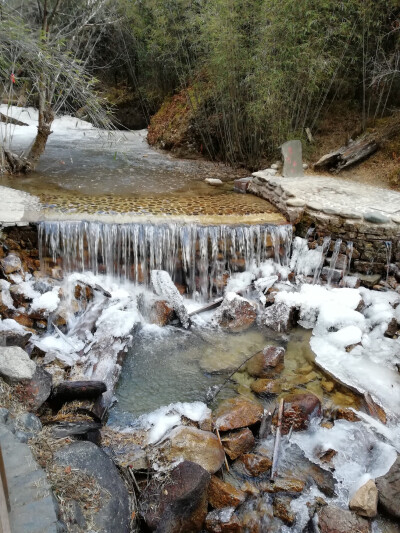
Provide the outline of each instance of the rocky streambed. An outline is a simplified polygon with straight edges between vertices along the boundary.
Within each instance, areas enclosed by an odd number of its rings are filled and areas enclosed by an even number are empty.
[[[344,276],[334,284],[327,271],[326,282],[314,283],[321,266],[315,259],[315,244],[299,246],[291,261],[279,256],[225,278],[224,297],[213,309],[182,296],[165,271],[152,271],[150,287],[86,273],[64,275],[59,267],[45,273],[41,271],[37,248],[29,244],[27,233],[23,244],[8,233],[1,244],[0,341],[1,404],[4,409],[3,423],[18,441],[29,445],[37,462],[42,466],[57,501],[57,520],[49,531],[192,531],[229,532],[244,531],[399,532],[400,450],[399,306],[400,298],[396,278],[375,279],[373,288],[364,286],[371,281],[355,276]],[[211,385],[191,401],[178,402],[172,393],[170,404],[127,420],[115,415],[112,405],[119,378],[132,356],[139,333],[146,329],[199,338],[198,366]],[[258,340],[235,353],[231,343],[222,358],[222,349],[204,354],[204,342],[212,346],[216,334],[239,340],[256,330]],[[106,423],[110,407],[112,424]],[[173,343],[167,347],[174,357]]]

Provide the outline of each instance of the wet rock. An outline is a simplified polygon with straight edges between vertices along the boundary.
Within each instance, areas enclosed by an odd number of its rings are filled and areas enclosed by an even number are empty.
[[[319,460],[320,458],[321,462],[328,463],[330,463],[334,456],[335,457],[337,455],[337,451],[331,448],[330,448],[319,455]]]
[[[223,448],[219,442],[218,438],[213,433],[192,427],[184,426],[180,426],[171,431],[166,440],[161,446],[160,449],[168,461],[172,462],[182,458],[187,461],[190,461],[201,466],[207,471],[211,473],[217,472],[221,467],[224,461],[225,455]]]
[[[32,329],[34,325],[34,321],[25,313],[18,312],[14,314],[13,313],[12,317],[17,323],[27,328],[28,328]]]
[[[360,421],[360,419],[352,409],[344,408],[337,408],[335,411],[335,418],[338,419],[343,419],[352,422],[356,422]]]
[[[392,320],[390,321],[384,334],[387,337],[393,338],[396,334],[398,330],[399,326],[397,321],[396,318],[392,318]]]
[[[33,410],[38,410],[49,397],[52,389],[52,375],[38,365],[32,378],[16,385],[15,392],[21,402],[29,406]]]
[[[101,532],[106,532],[117,531],[120,533],[128,533],[130,530],[129,524],[130,520],[129,497],[128,492],[113,463],[102,450],[92,443],[83,441],[81,442],[75,442],[56,451],[54,455],[55,461],[60,465],[83,471],[90,476],[94,477],[101,488],[101,503],[97,512],[94,516],[95,529]]]
[[[244,454],[240,459],[246,469],[252,477],[257,477],[266,472],[270,470],[272,465],[272,461],[267,457],[257,454]]]
[[[39,433],[42,429],[42,424],[40,420],[37,416],[32,413],[27,412],[19,415],[16,419],[17,425],[21,427],[25,431],[31,434],[35,434]]]
[[[18,308],[22,306],[23,306],[27,307],[26,303],[32,301],[32,298],[28,298],[25,294],[20,286],[21,285],[12,285],[9,290],[11,297],[13,301],[14,307]]]
[[[322,507],[318,512],[319,526],[321,533],[370,533],[370,523],[365,519],[356,515],[355,513],[336,507],[329,505]]]
[[[260,482],[257,486],[261,491],[271,493],[283,492],[292,493],[300,493],[304,490],[305,486],[305,482],[300,479],[295,478],[291,477],[277,477],[274,482],[268,481]]]
[[[371,479],[357,490],[351,499],[349,505],[350,510],[355,511],[358,515],[370,518],[377,516],[378,495],[378,491],[374,481]]]
[[[400,498],[400,457],[399,455],[387,474],[375,480],[378,491],[378,498],[379,506],[384,512],[398,520],[400,519],[400,504],[399,506]]]
[[[290,504],[292,500],[289,496],[276,496],[274,500],[273,506],[273,510],[274,516],[280,519],[286,524],[290,526],[294,524],[295,520],[295,516],[293,512],[292,512],[290,508]]]
[[[252,382],[250,387],[253,392],[261,396],[264,395],[276,395],[280,394],[281,390],[281,385],[277,380],[269,379],[257,379],[253,382]]]
[[[237,397],[223,401],[214,413],[214,423],[217,428],[222,431],[227,431],[253,425],[261,420],[264,410],[260,404],[243,397]]]
[[[365,274],[358,274],[358,277],[360,281],[360,285],[365,287],[368,288],[372,288],[373,286],[378,284],[381,279],[381,275],[379,274],[373,274],[369,275]]]
[[[28,332],[18,332],[14,330],[10,329],[9,331],[5,330],[0,332],[0,346],[17,346],[24,349],[32,335],[32,333],[27,331]]]
[[[234,333],[238,333],[244,331],[253,325],[256,319],[257,314],[255,305],[243,298],[232,292],[226,294],[221,306],[214,312],[213,319],[223,330]]]
[[[225,451],[228,456],[233,460],[237,458],[241,455],[253,449],[255,443],[255,439],[253,433],[247,427],[239,431],[231,432],[220,437]]]
[[[163,300],[159,300],[154,303],[150,311],[150,322],[162,327],[170,323],[173,319],[175,315],[173,308],[169,306],[167,302]]]
[[[281,427],[282,434],[287,434],[293,425],[293,431],[299,431],[307,429],[311,419],[321,415],[321,403],[317,396],[311,393],[297,394],[289,395],[285,398],[282,422],[282,429]]]
[[[157,479],[153,479],[143,492],[140,504],[140,512],[150,530],[160,533],[176,533],[197,532],[201,531],[207,514],[207,492],[210,480],[210,474],[197,464],[185,460],[172,470],[166,483],[162,485]],[[117,528],[109,531],[119,531]]]
[[[205,522],[206,530],[212,533],[241,533],[243,530],[241,523],[237,515],[233,512],[236,510],[232,507],[227,508],[213,511],[208,514]]]
[[[223,481],[216,476],[212,476],[211,479],[208,490],[208,500],[211,506],[217,509],[228,507],[236,507],[245,501],[246,497],[245,493],[237,489],[230,484]]]
[[[22,271],[22,264],[21,260],[17,255],[13,254],[9,254],[8,256],[1,260],[0,259],[0,264],[3,271],[6,276],[13,273]]]
[[[267,327],[275,331],[280,332],[286,332],[296,323],[297,313],[295,307],[290,307],[285,304],[281,302],[277,302],[272,305],[265,310],[261,317],[261,322]]]
[[[281,347],[271,346],[266,346],[263,350],[259,352],[250,359],[246,365],[246,369],[249,375],[259,378],[270,378],[281,372],[284,366],[284,361],[285,349]]]
[[[16,383],[23,380],[31,380],[35,374],[36,364],[30,359],[28,354],[22,348],[15,346],[10,346],[8,347],[0,347],[0,375],[9,383]]]

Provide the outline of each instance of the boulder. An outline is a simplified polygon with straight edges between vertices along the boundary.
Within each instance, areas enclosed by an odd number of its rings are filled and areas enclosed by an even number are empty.
[[[272,305],[265,310],[261,318],[261,322],[267,327],[275,331],[280,332],[287,332],[295,324],[296,320],[296,308],[288,306],[281,302],[277,302]]]
[[[7,276],[16,272],[21,272],[22,270],[22,264],[21,260],[17,255],[13,254],[9,254],[9,255],[0,261],[1,266],[4,273]]]
[[[227,431],[253,425],[261,420],[264,412],[263,406],[244,397],[239,396],[234,398],[228,399],[222,402],[214,413],[214,423],[217,428],[222,431]]]
[[[62,466],[68,467],[82,471],[95,479],[101,488],[101,498],[99,508],[97,512],[94,516],[95,528],[97,531],[107,533],[113,531],[120,533],[128,533],[130,530],[130,518],[129,495],[125,485],[119,475],[116,467],[103,451],[94,444],[86,441],[79,441],[59,449],[55,452],[54,457],[55,461]]]
[[[270,346],[266,346],[263,350],[254,355],[248,362],[246,366],[246,369],[249,375],[258,378],[270,378],[281,372],[284,366],[284,361],[285,349],[282,347]]]
[[[236,507],[245,501],[246,497],[245,493],[237,489],[230,484],[223,481],[216,476],[212,476],[210,482],[208,489],[208,501],[213,508],[218,509],[228,507]]]
[[[25,380],[30,380],[33,378],[36,368],[36,364],[32,361],[27,353],[21,348],[17,346],[9,346],[5,347],[0,347],[0,374],[8,383],[16,383]]]
[[[223,330],[234,333],[238,333],[244,331],[252,326],[256,319],[257,314],[255,305],[243,298],[232,292],[228,292],[219,308],[214,312],[213,319]]]
[[[319,527],[321,533],[369,533],[371,530],[369,521],[361,517],[350,511],[329,505],[322,507],[318,512]]]
[[[363,485],[358,489],[352,497],[349,504],[349,508],[353,511],[355,511],[358,515],[370,518],[377,516],[378,495],[378,491],[374,481],[370,479]]]
[[[52,387],[52,376],[45,370],[41,366],[37,366],[32,379],[23,381],[15,386],[15,392],[20,401],[29,406],[30,409],[35,410],[39,409],[50,396]]]
[[[400,504],[399,506],[400,498],[400,456],[398,456],[396,460],[388,472],[383,476],[376,479],[376,484],[378,491],[378,502],[381,509],[388,514],[398,520],[400,519]]]
[[[175,315],[174,309],[170,306],[168,304],[165,300],[157,300],[152,306],[150,312],[150,322],[162,327],[165,326],[171,322]]]
[[[245,454],[240,458],[240,462],[242,462],[245,468],[250,475],[254,477],[257,477],[266,472],[270,470],[272,465],[272,461],[267,457],[257,454]]]
[[[283,434],[287,434],[292,426],[294,431],[299,431],[307,429],[312,418],[321,415],[321,403],[317,396],[311,393],[301,393],[286,396],[284,402],[284,407],[281,430]]]
[[[266,395],[266,396],[271,395],[276,395],[280,394],[281,390],[281,385],[278,380],[268,379],[257,379],[251,383],[250,387],[252,391],[256,394],[261,396]]]
[[[238,431],[231,432],[220,437],[226,454],[233,460],[237,458],[241,455],[253,449],[255,443],[255,439],[253,434],[250,429],[246,427]]]
[[[160,450],[167,460],[171,462],[181,459],[195,463],[199,465],[209,472],[214,473],[220,469],[224,461],[225,455],[224,451],[216,435],[210,432],[187,426],[180,426],[171,431],[167,438],[161,445]]]
[[[149,529],[158,533],[182,533],[191,532],[195,533],[201,531],[207,514],[207,492],[210,480],[210,474],[197,464],[185,460],[172,470],[165,484],[161,484],[158,479],[153,479],[142,493],[140,504],[140,511]],[[110,529],[110,531],[120,531],[117,529]]]
[[[237,515],[233,512],[236,510],[232,507],[228,507],[223,509],[217,510],[211,512],[207,515],[205,524],[207,532],[216,533],[241,533],[243,530],[241,523]]]

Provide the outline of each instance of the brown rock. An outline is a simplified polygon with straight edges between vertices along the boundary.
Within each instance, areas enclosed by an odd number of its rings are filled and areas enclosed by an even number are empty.
[[[285,492],[290,492],[299,493],[303,491],[305,487],[305,482],[299,479],[287,477],[283,478],[278,478],[273,482],[269,481],[265,482],[259,482],[258,487],[261,491],[270,493]]]
[[[244,465],[246,469],[252,476],[256,477],[270,470],[272,465],[272,461],[268,458],[262,455],[256,454],[244,454],[240,460]]]
[[[355,513],[329,505],[322,507],[318,512],[319,526],[321,533],[370,533],[370,524],[367,520],[356,515]]]
[[[226,509],[216,510],[211,512],[207,515],[205,523],[206,530],[212,533],[242,533],[243,529],[238,516],[234,512],[234,508],[224,508]]]
[[[273,506],[273,510],[274,516],[280,519],[286,524],[290,526],[295,522],[295,516],[290,509],[291,498],[286,496],[276,496],[274,500]]]
[[[246,497],[245,493],[237,489],[230,484],[223,481],[216,476],[212,476],[211,479],[208,490],[208,500],[211,506],[216,509],[220,509],[226,507],[236,507],[245,501]]]
[[[257,379],[251,383],[250,387],[253,392],[259,395],[276,395],[280,394],[281,390],[281,385],[277,380],[269,379]]]
[[[386,337],[390,337],[393,338],[396,334],[398,330],[398,323],[396,319],[397,318],[392,318],[392,319],[389,323],[387,328],[384,334]]]
[[[22,271],[22,263],[20,258],[15,254],[9,254],[8,256],[3,259],[1,259],[0,264],[4,273],[6,276],[13,273],[20,272]]]
[[[26,297],[21,288],[19,285],[11,285],[9,289],[9,291],[15,307],[18,308],[22,306],[26,306],[27,302],[31,301],[32,299]]]
[[[284,366],[284,361],[285,349],[281,347],[271,346],[266,346],[263,350],[259,352],[249,360],[246,366],[246,369],[249,375],[260,378],[269,378],[281,372]]]
[[[255,446],[255,442],[254,436],[250,429],[246,427],[238,431],[231,432],[220,437],[225,451],[228,456],[233,460],[237,458],[241,455],[249,451]]]
[[[155,301],[150,312],[150,322],[162,327],[165,326],[171,322],[175,315],[174,309],[169,306],[167,302],[163,300]]]
[[[225,453],[217,437],[213,433],[201,430],[193,427],[183,426],[179,426],[170,433],[166,441],[160,448],[168,461],[172,462],[181,458],[200,465],[206,470],[211,473],[217,472],[221,467],[225,458]]]
[[[31,380],[18,384],[15,388],[15,392],[20,401],[30,407],[30,409],[35,410],[39,409],[50,396],[52,385],[52,376],[45,370],[41,366],[37,366],[34,374]]]
[[[256,307],[249,301],[233,293],[228,293],[221,305],[214,314],[214,319],[223,330],[233,333],[236,333],[244,331],[252,326],[255,322],[257,314],[256,311]]]
[[[356,422],[360,421],[360,419],[355,413],[353,410],[346,408],[339,408],[335,411],[336,417],[336,419],[343,419],[352,422]]]
[[[351,499],[349,504],[349,508],[353,511],[355,511],[358,515],[370,518],[374,518],[377,514],[378,496],[378,491],[374,481],[371,479],[357,490]]]
[[[217,428],[222,431],[227,431],[252,425],[260,421],[263,415],[264,409],[261,405],[243,397],[236,397],[234,398],[223,401],[214,413],[214,423]]]
[[[294,431],[299,431],[307,429],[312,418],[321,414],[321,403],[317,396],[311,393],[297,394],[289,395],[285,398],[282,422],[282,429],[281,427],[282,434],[287,434],[292,426]]]
[[[319,456],[319,459],[322,461],[320,462],[328,463],[337,455],[337,451],[333,449],[329,449],[325,451]]]
[[[207,512],[207,492],[210,479],[210,474],[197,464],[185,461],[173,469],[166,484],[162,485],[154,478],[142,493],[140,505],[141,513],[148,527],[161,533],[184,533],[191,532],[195,533],[201,531]]]
[[[27,314],[18,312],[14,314],[12,318],[21,325],[28,328],[33,328],[34,322]]]

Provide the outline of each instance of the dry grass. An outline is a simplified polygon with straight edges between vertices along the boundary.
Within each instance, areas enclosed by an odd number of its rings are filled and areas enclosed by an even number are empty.
[[[21,414],[27,410],[27,406],[20,402],[16,397],[13,387],[8,384],[2,379],[0,377],[0,407],[8,409],[13,417],[15,417]]]
[[[32,452],[37,462],[46,472],[48,480],[52,488],[54,494],[60,506],[62,519],[66,524],[70,523],[72,516],[72,504],[74,501],[79,503],[86,521],[88,529],[94,529],[94,517],[104,503],[107,495],[97,482],[95,478],[86,474],[79,470],[74,469],[69,466],[64,467],[59,465],[54,462],[54,453],[59,449],[73,442],[71,438],[57,439],[53,439],[50,428],[44,428],[37,437],[29,441]]]

